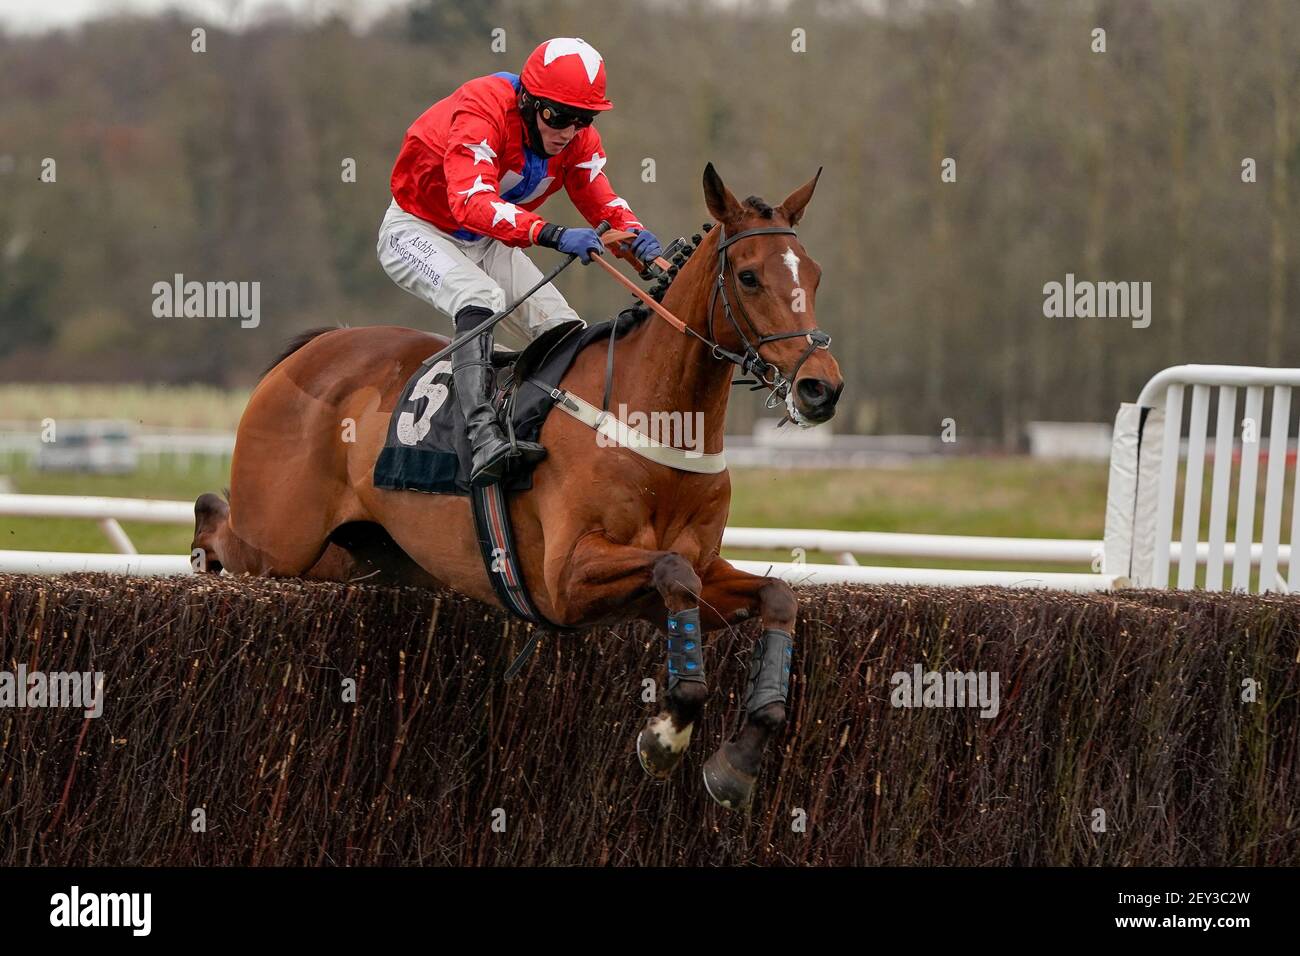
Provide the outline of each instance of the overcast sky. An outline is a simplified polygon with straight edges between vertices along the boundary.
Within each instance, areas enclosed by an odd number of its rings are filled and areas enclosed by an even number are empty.
[[[398,4],[402,0],[0,0],[0,24],[11,30],[26,32],[73,25],[87,18],[118,12],[156,13],[168,8],[194,11],[208,20],[226,25],[237,25],[269,10],[286,9],[302,14],[317,16],[340,11],[354,18],[368,19],[377,12]]]
[[[0,26],[12,32],[39,32],[53,28],[72,26],[86,19],[122,12],[152,14],[171,8],[197,12],[207,21],[237,27],[256,20],[260,14],[278,10],[318,18],[331,14],[343,14],[353,23],[364,26],[387,9],[408,4],[411,0],[0,0]],[[750,7],[784,9],[791,0],[711,0],[720,8]],[[864,10],[877,10],[885,0],[857,0]],[[622,0],[649,6],[652,0]],[[610,0],[591,0],[594,9]],[[471,4],[477,0],[463,0]]]

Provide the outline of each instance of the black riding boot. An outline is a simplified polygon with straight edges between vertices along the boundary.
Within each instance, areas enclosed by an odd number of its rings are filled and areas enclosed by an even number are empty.
[[[536,443],[519,441],[513,445],[504,435],[492,403],[494,387],[494,371],[489,363],[494,341],[490,331],[478,336],[476,340],[457,349],[453,354],[453,373],[455,388],[466,423],[472,454],[470,484],[475,487],[485,486],[501,479],[507,471],[512,457],[522,455],[529,461],[537,461],[546,456],[546,450]],[[466,332],[492,316],[492,311],[481,307],[467,306],[456,315],[457,339],[461,338]]]

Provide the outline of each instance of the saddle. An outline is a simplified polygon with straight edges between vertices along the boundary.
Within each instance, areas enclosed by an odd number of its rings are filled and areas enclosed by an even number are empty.
[[[385,445],[376,462],[373,479],[376,488],[469,496],[469,478],[472,455],[459,402],[455,400],[451,358],[432,364],[423,364],[407,382],[390,419]],[[538,441],[545,419],[555,404],[551,392],[583,349],[597,341],[620,337],[641,320],[632,306],[614,319],[584,327],[580,321],[564,322],[545,331],[521,350],[495,350],[491,359],[498,377],[493,403],[505,433],[516,440]],[[532,467],[515,458],[515,466],[497,485],[505,493],[532,488]],[[521,387],[529,381],[534,387]]]

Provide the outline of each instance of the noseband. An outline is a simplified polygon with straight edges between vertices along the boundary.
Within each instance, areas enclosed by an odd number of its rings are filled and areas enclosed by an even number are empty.
[[[804,362],[818,349],[829,349],[831,337],[819,328],[807,329],[761,336],[754,326],[737,295],[736,308],[753,337],[753,342],[745,332],[733,311],[727,288],[728,272],[727,247],[746,237],[765,234],[798,235],[791,227],[762,227],[743,231],[727,238],[725,227],[720,225],[717,277],[709,296],[707,339],[687,329],[710,348],[714,358],[729,361],[738,366],[744,374],[753,374],[756,380],[738,380],[732,383],[752,385],[752,391],[767,387],[770,393],[765,403],[767,408],[775,408],[788,398],[791,386]],[[794,366],[788,380],[776,365],[766,361],[758,350],[767,343],[801,336],[807,337],[809,345]],[[719,345],[714,331],[715,305],[720,296],[724,315],[734,328],[744,346],[743,353],[732,352]]]

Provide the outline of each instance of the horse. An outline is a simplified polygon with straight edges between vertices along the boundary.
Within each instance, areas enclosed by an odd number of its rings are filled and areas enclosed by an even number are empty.
[[[753,651],[743,725],[704,764],[705,789],[724,808],[749,805],[765,746],[785,726],[797,600],[784,580],[739,571],[719,555],[731,494],[729,472],[687,473],[647,460],[625,447],[596,447],[593,430],[566,414],[550,414],[539,435],[549,454],[535,467],[531,489],[512,493],[508,502],[520,567],[538,612],[559,628],[580,628],[635,619],[650,620],[667,634],[668,684],[662,705],[637,736],[636,752],[645,771],[662,782],[680,763],[708,696],[700,635],[759,614],[764,630]],[[444,586],[500,608],[482,559],[468,498],[374,488],[371,475],[402,387],[446,338],[403,326],[315,329],[297,338],[256,385],[239,424],[226,497],[206,493],[196,501],[195,563],[205,571],[337,580],[353,580],[359,568],[381,570],[388,581]],[[661,304],[685,324],[682,331],[648,313],[613,344],[615,374],[610,408],[702,415],[704,453],[721,452],[734,365],[752,374],[797,425],[808,427],[830,420],[844,384],[825,333],[815,326],[814,302],[821,271],[795,234],[822,170],[774,207],[755,195],[739,202],[709,162],[703,176],[704,199],[714,222],[663,293]],[[566,391],[593,400],[605,387],[606,347],[597,341],[579,353],[559,384]]]

